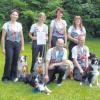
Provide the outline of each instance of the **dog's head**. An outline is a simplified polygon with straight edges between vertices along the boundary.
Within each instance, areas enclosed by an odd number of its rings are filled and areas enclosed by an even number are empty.
[[[97,57],[96,56],[95,54],[90,52],[89,60],[90,58],[90,60]]]
[[[37,60],[38,65],[41,65],[42,63],[42,57],[38,57]]]
[[[42,66],[38,66],[36,69],[36,70],[39,75],[43,74],[43,67]]]
[[[91,64],[94,65],[98,65],[99,64],[99,60],[97,58],[93,58],[92,60],[91,58]]]
[[[89,60],[90,60],[90,64],[94,65],[98,65],[100,62],[100,61],[96,56],[94,53],[90,53]]]
[[[99,68],[99,62],[98,58],[92,58],[91,61],[91,66],[93,69],[93,71],[97,71]]]
[[[19,58],[19,62],[26,62],[27,60],[27,56],[20,56]]]

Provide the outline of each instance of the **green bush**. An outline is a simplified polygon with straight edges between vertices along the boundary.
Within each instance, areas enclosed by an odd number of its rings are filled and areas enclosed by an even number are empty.
[[[90,18],[92,19],[87,19],[85,20],[85,24],[87,31],[88,35],[92,35],[94,38],[94,36],[97,37],[99,36],[100,38],[100,28],[99,30],[100,24],[100,18]]]

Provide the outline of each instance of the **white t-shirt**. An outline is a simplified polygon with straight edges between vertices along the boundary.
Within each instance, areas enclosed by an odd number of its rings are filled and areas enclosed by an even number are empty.
[[[55,48],[50,48],[47,53],[46,60],[50,62],[51,58],[51,56],[52,50]],[[64,52],[63,50],[64,54],[63,55],[62,60],[66,60],[67,58],[67,50],[64,48],[63,47]],[[56,58],[58,55],[59,51],[56,51]]]
[[[54,27],[55,24],[56,26],[56,28],[60,28],[68,26],[67,25],[67,24],[65,20],[60,20],[62,21],[58,23],[55,19],[51,21],[50,27]]]
[[[45,32],[43,33],[48,34],[48,26],[45,24],[44,24],[41,26],[40,26],[36,23],[32,25],[30,31],[30,33],[34,33],[34,35],[37,35],[37,32]]]
[[[73,25],[69,27],[68,31],[69,35],[70,33],[73,38],[77,38],[77,36],[83,33],[85,34],[83,35],[86,35],[86,31],[84,27],[83,26],[82,30],[78,29],[75,29],[75,27]]]
[[[13,30],[15,32],[21,32],[22,30],[22,24],[18,22],[17,23],[16,21],[14,26],[11,26],[10,21],[9,21],[5,23],[4,24],[2,28],[7,32],[8,32],[8,30],[12,31]],[[8,28],[9,28],[9,29],[8,29]]]
[[[77,48],[79,47],[75,46],[72,48],[72,58],[73,58],[77,59],[78,53],[78,49]],[[86,57],[89,57],[89,48],[86,46],[84,46],[80,48],[81,52],[83,52],[84,47],[87,52],[86,53]]]

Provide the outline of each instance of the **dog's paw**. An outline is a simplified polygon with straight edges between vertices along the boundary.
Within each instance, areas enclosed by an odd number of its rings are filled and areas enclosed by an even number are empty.
[[[89,87],[92,87],[92,84],[89,84]]]

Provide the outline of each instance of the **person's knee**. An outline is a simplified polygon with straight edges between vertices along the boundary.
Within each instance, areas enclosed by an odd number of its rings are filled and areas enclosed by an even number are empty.
[[[59,66],[59,71],[63,73],[66,71],[66,67],[61,66],[60,68]]]

